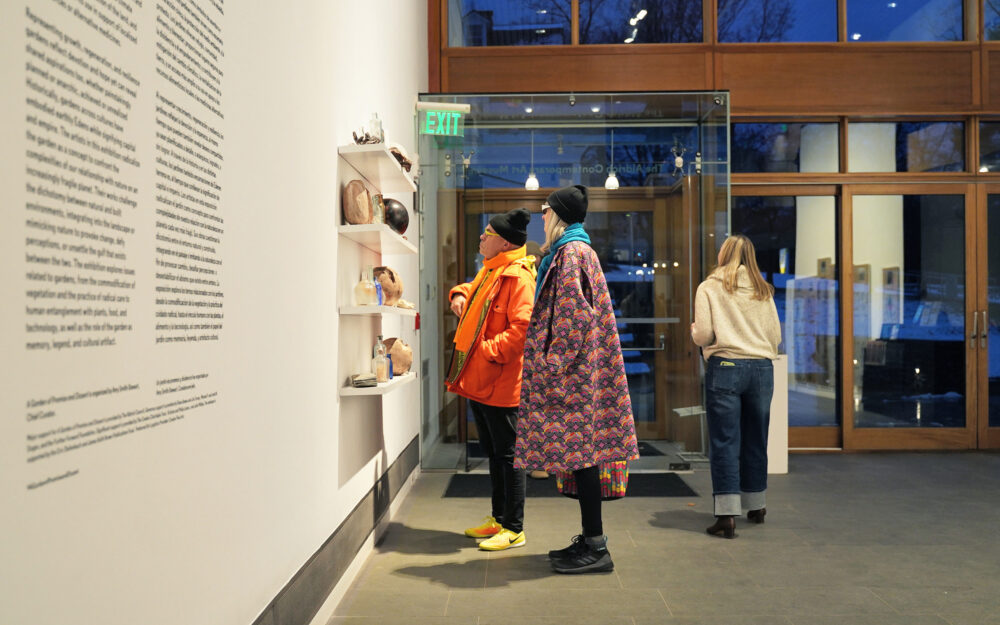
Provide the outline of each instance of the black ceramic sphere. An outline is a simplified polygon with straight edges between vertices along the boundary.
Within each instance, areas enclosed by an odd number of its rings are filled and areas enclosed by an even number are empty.
[[[385,223],[396,232],[400,234],[404,234],[408,226],[409,219],[407,210],[402,203],[394,199],[387,199],[384,201],[385,207]]]

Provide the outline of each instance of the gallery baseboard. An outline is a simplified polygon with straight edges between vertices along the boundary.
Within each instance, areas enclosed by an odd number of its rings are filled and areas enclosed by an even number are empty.
[[[262,612],[252,625],[309,625],[317,619],[324,624],[330,616],[372,550],[376,539],[406,495],[419,464],[419,437],[415,437],[321,547],[300,569]]]

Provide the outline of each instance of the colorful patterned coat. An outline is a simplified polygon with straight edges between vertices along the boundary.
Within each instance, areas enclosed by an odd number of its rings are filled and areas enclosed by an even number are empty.
[[[574,240],[557,251],[541,286],[532,315],[525,344],[520,406],[515,453],[515,468],[573,471],[613,460],[630,460],[639,458],[631,405],[612,302],[597,255],[589,245]]]

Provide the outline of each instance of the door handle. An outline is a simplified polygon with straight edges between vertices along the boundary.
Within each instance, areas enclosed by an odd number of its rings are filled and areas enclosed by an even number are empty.
[[[984,349],[987,347],[988,329],[987,310],[981,311],[982,317],[982,324],[980,336],[980,347]]]
[[[665,351],[665,335],[660,332],[659,337],[659,347],[621,347],[622,351]]]
[[[972,332],[970,336],[970,340],[969,349],[975,349],[976,345],[976,338],[978,334],[978,316],[975,311],[973,314],[973,327]]]

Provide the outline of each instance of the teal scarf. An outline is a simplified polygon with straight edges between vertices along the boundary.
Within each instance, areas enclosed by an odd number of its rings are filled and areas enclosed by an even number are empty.
[[[556,252],[562,247],[568,243],[574,241],[581,241],[590,244],[591,240],[585,231],[582,223],[575,223],[570,225],[565,229],[564,233],[550,248],[548,252],[541,260],[536,280],[536,285],[535,300],[537,301],[544,278],[550,266]]]

